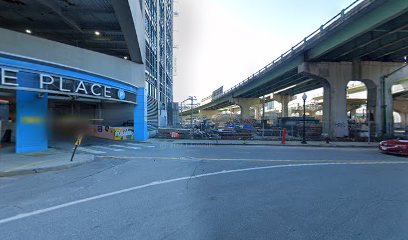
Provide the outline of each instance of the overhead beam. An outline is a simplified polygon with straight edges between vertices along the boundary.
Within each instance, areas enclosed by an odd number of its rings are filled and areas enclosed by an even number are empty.
[[[280,92],[280,94],[296,95],[297,94],[309,91],[323,87],[322,83],[319,81],[312,81],[306,80],[305,82],[301,83],[295,87],[287,90],[285,91]]]
[[[378,7],[372,11],[367,13],[359,18],[352,22],[348,23],[347,27],[341,29],[324,40],[319,44],[312,48],[308,53],[308,59],[315,59],[324,55],[335,48],[361,35],[365,32],[367,32],[379,26],[391,18],[395,17],[407,12],[408,6],[408,1],[404,0],[394,0],[392,1],[385,1],[381,7]]]
[[[408,34],[407,36],[399,39],[393,42],[390,42],[390,43],[375,47],[373,47],[371,48],[373,49],[364,51],[364,53],[360,53],[357,58],[359,59],[365,57],[363,56],[367,56],[376,52],[378,52],[386,48],[392,47],[394,45],[398,44],[402,42],[407,42],[408,40]]]
[[[351,49],[340,54],[339,56],[335,57],[335,60],[339,59],[359,49],[361,49],[369,45],[386,37],[394,34],[398,36],[398,32],[408,27],[408,25],[407,23],[403,23],[405,24],[402,24],[396,28],[379,36],[374,36],[376,35],[372,32],[370,35],[370,40],[363,43],[355,43],[355,44],[352,49]],[[400,18],[396,18],[399,20],[400,20]]]
[[[391,55],[398,52],[402,50],[408,49],[408,45],[405,44],[408,43],[408,41],[403,41],[403,45],[399,46],[396,46],[391,49],[390,49],[386,51],[381,52],[383,53],[378,53],[370,54],[368,57],[368,58],[373,59],[380,59],[386,56]]]
[[[125,39],[129,52],[131,60],[137,63],[144,64],[145,49],[144,28],[144,24],[143,13],[139,1],[131,0],[123,0],[121,1],[111,1],[114,10]]]

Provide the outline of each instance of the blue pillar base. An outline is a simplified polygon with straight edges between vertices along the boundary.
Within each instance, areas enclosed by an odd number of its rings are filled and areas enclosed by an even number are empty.
[[[19,153],[24,152],[43,151],[48,150],[48,142],[46,124],[46,120],[48,105],[48,97],[46,93],[39,98],[39,93],[27,91],[17,91],[16,96],[16,152]],[[17,75],[17,81],[21,87],[36,87],[35,84],[38,80],[38,75],[32,73],[20,72]]]
[[[145,89],[140,87],[137,91],[137,105],[135,105],[134,110],[134,139],[137,141],[144,141],[148,139],[147,120],[147,103]]]

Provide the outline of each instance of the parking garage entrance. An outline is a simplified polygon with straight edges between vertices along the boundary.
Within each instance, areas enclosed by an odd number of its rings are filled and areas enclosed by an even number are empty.
[[[102,138],[112,134],[112,138],[121,139],[126,138],[135,139],[134,129],[138,129],[136,137],[143,140],[147,138],[147,127],[144,119],[145,111],[144,88],[137,88],[119,81],[73,71],[31,63],[25,63],[15,60],[9,60],[7,65],[1,65],[3,59],[0,56],[0,139],[3,145],[15,145],[15,152],[26,152],[47,150],[49,141],[57,140],[76,133],[73,129],[92,132]],[[128,130],[120,129],[127,126]],[[16,65],[10,65],[11,61]]]

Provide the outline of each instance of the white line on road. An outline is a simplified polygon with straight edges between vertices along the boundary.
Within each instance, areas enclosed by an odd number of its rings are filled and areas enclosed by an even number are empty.
[[[155,146],[143,144],[131,143],[126,143],[127,145],[136,146],[145,147],[150,148],[154,148]]]
[[[83,147],[78,147],[77,149],[81,151],[82,151],[94,154],[105,154],[106,152],[95,150]]]
[[[188,176],[171,179],[160,181],[155,181],[150,183],[128,188],[103,194],[74,201],[50,207],[16,215],[12,217],[6,218],[0,220],[0,225],[22,219],[37,215],[72,206],[91,201],[105,198],[137,190],[154,186],[159,185],[187,180],[219,175],[226,174],[241,172],[260,170],[279,168],[299,167],[312,166],[319,166],[342,165],[365,165],[388,164],[407,164],[407,161],[395,161],[391,162],[377,161],[375,162],[354,162],[332,163],[316,163],[294,164],[276,165],[260,167],[247,168],[231,170],[226,170],[215,172],[196,175],[192,176]]]
[[[134,150],[142,149],[139,147],[135,147],[122,145],[114,144],[109,146],[111,146],[112,147],[123,148],[132,149],[136,149]]]
[[[96,146],[91,146],[93,147],[107,150],[119,152],[117,151],[125,151],[123,149],[113,148],[108,147],[104,146],[94,145]]]

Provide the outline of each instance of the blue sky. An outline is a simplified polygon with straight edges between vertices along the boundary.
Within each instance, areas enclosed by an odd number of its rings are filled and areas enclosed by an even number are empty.
[[[207,96],[218,87],[223,86],[225,90],[240,82],[287,50],[354,1],[353,0],[222,0],[176,0],[175,9],[180,15],[174,19],[175,55],[174,100],[179,101],[193,95],[200,99]]]

